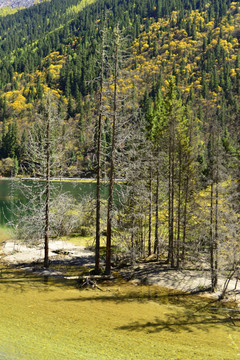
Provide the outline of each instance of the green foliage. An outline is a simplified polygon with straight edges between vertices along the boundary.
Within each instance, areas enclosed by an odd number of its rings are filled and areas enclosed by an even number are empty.
[[[0,172],[1,176],[9,177],[13,176],[14,172],[14,160],[10,158],[2,158],[4,159],[0,160]]]

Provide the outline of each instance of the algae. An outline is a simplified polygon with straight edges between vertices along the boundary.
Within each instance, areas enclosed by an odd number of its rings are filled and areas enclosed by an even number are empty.
[[[198,359],[235,359],[238,355],[238,347],[240,343],[239,322],[234,325],[224,311],[211,311],[210,300],[196,296],[172,291],[152,286],[135,286],[120,281],[114,284],[100,284],[104,291],[88,290],[80,290],[61,281],[46,279],[12,268],[2,266],[0,274],[0,289],[1,293],[0,302],[0,351],[11,354],[10,359],[91,359],[129,359],[140,360],[157,359]]]

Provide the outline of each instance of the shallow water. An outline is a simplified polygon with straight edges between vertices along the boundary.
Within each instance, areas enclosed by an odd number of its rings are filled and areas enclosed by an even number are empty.
[[[15,206],[21,202],[27,202],[26,197],[28,196],[26,192],[26,185],[30,188],[33,193],[39,192],[43,181],[24,180],[4,179],[0,179],[0,225],[4,225],[8,221],[12,220],[15,210]],[[59,193],[64,193],[74,197],[76,200],[80,201],[84,195],[90,195],[94,196],[96,191],[96,184],[92,182],[87,182],[55,181],[51,182],[52,192],[53,196]],[[102,189],[102,196],[104,199],[107,195],[107,188],[103,186]]]
[[[0,359],[3,360],[20,360],[21,358],[21,357],[16,355],[15,353],[14,355],[15,351],[15,350],[12,351],[8,349],[7,350],[5,346],[0,344]]]
[[[14,213],[17,205],[21,202],[26,202],[26,196],[28,196],[26,192],[26,185],[33,190],[30,190],[34,193],[38,193],[41,187],[44,183],[42,180],[36,180],[4,179],[0,179],[0,225],[4,225],[14,217]],[[54,198],[59,193],[63,194],[67,194],[75,199],[80,202],[84,196],[88,195],[94,197],[96,193],[96,183],[92,181],[65,181],[67,180],[62,181],[51,181],[51,196]],[[107,183],[102,183],[101,188],[101,196],[103,199],[107,199],[108,193],[108,188]],[[123,186],[119,183],[114,186],[116,190],[114,196],[115,201],[116,205],[118,202],[119,192],[118,190]]]
[[[146,360],[160,359],[167,360],[200,360],[204,359],[227,360],[232,360],[236,358],[239,351],[237,347],[240,343],[239,325],[228,321],[226,314],[220,311],[210,312],[209,300],[198,297],[186,295],[155,287],[137,286],[119,282],[114,284],[100,284],[103,291],[81,290],[65,282],[52,280],[45,282],[43,278],[14,269],[2,267],[0,273],[0,346],[3,342],[6,348],[0,348],[6,359],[71,360],[87,359]]]

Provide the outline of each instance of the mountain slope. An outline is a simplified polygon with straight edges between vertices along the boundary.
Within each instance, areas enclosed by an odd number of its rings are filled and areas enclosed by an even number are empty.
[[[0,42],[2,58],[0,76],[0,82],[2,89],[2,99],[0,103],[0,119],[10,124],[16,117],[19,124],[28,124],[35,109],[41,101],[43,93],[51,89],[61,102],[63,111],[74,130],[75,136],[72,141],[73,162],[71,166],[76,168],[92,167],[84,161],[91,156],[87,153],[93,146],[91,135],[94,128],[94,109],[95,93],[98,87],[97,82],[92,80],[98,77],[99,69],[96,65],[99,59],[99,46],[103,24],[103,10],[110,8],[107,27],[111,30],[117,22],[126,34],[131,34],[131,40],[127,42],[131,53],[125,68],[125,76],[121,91],[127,95],[131,95],[144,112],[150,97],[153,103],[159,89],[164,93],[167,88],[170,74],[175,77],[179,92],[184,103],[189,104],[200,117],[208,110],[218,108],[218,116],[221,121],[227,117],[237,118],[240,91],[239,2],[217,1],[197,3],[185,0],[170,4],[164,1],[137,0],[133,2],[115,1],[98,1],[79,12],[81,8],[78,3],[74,1],[70,2],[59,2],[43,3],[31,9],[27,9],[0,21],[0,26],[4,31]],[[25,27],[21,27],[25,18]],[[85,152],[85,160],[81,153]],[[1,157],[8,156],[6,152]],[[5,31],[10,27],[12,31]]]
[[[31,6],[35,4],[36,3],[35,0],[0,0],[0,8],[6,7],[10,7],[14,9],[15,8],[26,8]]]

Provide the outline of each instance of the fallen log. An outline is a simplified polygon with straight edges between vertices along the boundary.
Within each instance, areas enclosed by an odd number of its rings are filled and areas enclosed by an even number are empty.
[[[103,291],[97,284],[96,282],[92,280],[89,276],[86,276],[85,278],[85,282],[84,280],[83,284],[80,284],[80,288],[89,287],[93,289],[95,289],[95,288],[101,291]]]
[[[95,280],[100,280],[98,281],[107,280],[114,280],[115,278],[114,276],[110,275],[90,275],[86,276],[87,275],[83,276],[65,276],[64,278],[67,280],[85,280],[86,278],[87,277],[94,281]]]

